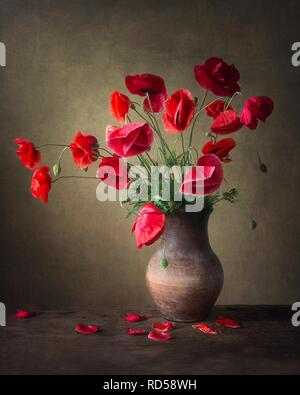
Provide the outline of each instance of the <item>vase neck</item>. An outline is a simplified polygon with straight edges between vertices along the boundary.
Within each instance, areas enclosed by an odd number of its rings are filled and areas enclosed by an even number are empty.
[[[210,212],[204,209],[203,211],[195,213],[175,213],[167,214],[166,219],[166,224],[164,236],[168,244],[168,248],[173,248],[176,244],[176,249],[181,248],[185,250],[192,249],[203,249],[210,248],[208,233],[208,223]]]

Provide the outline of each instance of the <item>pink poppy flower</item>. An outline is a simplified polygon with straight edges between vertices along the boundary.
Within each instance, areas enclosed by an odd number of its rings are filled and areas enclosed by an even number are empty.
[[[180,188],[180,192],[184,194],[193,196],[200,195],[206,196],[210,195],[216,191],[220,186],[222,182],[223,178],[223,170],[221,162],[218,156],[212,154],[208,154],[200,157],[198,161],[198,167],[193,167],[188,173],[185,177],[182,184]]]
[[[114,153],[120,157],[129,157],[137,155],[149,150],[154,138],[154,131],[148,123],[130,123],[120,128],[113,126],[108,126],[106,130],[106,142],[108,146]]]
[[[162,78],[151,74],[139,74],[141,75],[126,76],[126,86],[130,93],[135,94],[141,96],[146,96],[147,93],[150,99],[151,105],[146,98],[144,104],[147,110],[151,113],[151,107],[154,112],[161,112],[164,108],[164,104],[167,97],[167,93],[164,81]]]
[[[117,91],[114,91],[111,96],[110,103],[110,107],[111,113],[116,120],[122,123],[126,122],[125,121],[125,117],[128,113],[130,106],[130,99],[125,95]]]
[[[146,203],[142,208],[136,218],[131,231],[135,233],[137,246],[139,248],[153,244],[154,242],[158,240],[164,231],[165,225],[165,214],[161,210],[151,203]]]
[[[218,96],[232,96],[236,92],[240,91],[240,87],[238,84],[240,77],[239,71],[235,67],[233,64],[229,65],[222,60],[224,59],[213,57],[206,60],[204,64],[195,66],[194,73],[196,79],[200,86],[212,92]]]
[[[250,129],[254,130],[258,126],[258,120],[265,122],[266,118],[270,116],[273,111],[274,106],[273,102],[269,97],[263,96],[254,97],[247,99],[243,108],[241,115],[241,122]]]
[[[187,129],[191,123],[195,113],[195,103],[193,98],[190,92],[186,88],[181,90],[177,91],[170,96],[165,103],[166,110],[163,114],[162,120],[165,128],[168,132],[172,133],[176,133],[181,132]]]

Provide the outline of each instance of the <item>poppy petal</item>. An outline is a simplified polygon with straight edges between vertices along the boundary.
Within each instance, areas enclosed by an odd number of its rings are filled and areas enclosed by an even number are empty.
[[[92,325],[78,324],[77,326],[76,324],[75,331],[78,333],[86,335],[89,335],[97,333],[100,329],[96,326]]]
[[[221,333],[222,332],[218,329],[211,328],[209,325],[205,324],[195,324],[197,325],[193,325],[193,328],[197,329],[206,334],[216,335]]]
[[[170,331],[174,328],[174,324],[171,322],[169,322],[161,323],[156,322],[152,324],[152,329],[156,330],[158,332],[166,332]]]
[[[134,313],[130,313],[125,317],[123,319],[124,321],[131,322],[138,322],[143,321],[148,319],[149,317],[145,315],[141,315]]]
[[[228,328],[235,329],[240,328],[241,326],[238,322],[229,317],[227,317],[221,316],[217,318],[215,322],[220,326]]]
[[[148,336],[148,339],[155,341],[167,341],[173,338],[171,334],[163,333],[159,332],[155,330],[151,330]]]
[[[32,311],[22,310],[17,310],[15,315],[17,319],[26,319],[34,317],[38,314],[37,313]]]
[[[144,335],[148,332],[145,329],[139,328],[134,329],[130,328],[127,329],[127,334],[130,335]]]

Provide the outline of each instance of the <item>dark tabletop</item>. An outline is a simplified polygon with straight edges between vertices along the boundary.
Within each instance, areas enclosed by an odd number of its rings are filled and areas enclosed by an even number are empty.
[[[126,332],[126,327],[150,327],[152,322],[162,320],[154,309],[118,308],[85,312],[45,312],[33,318],[25,320],[16,320],[14,316],[9,314],[6,327],[0,327],[0,374],[174,374],[300,374],[300,327],[293,327],[291,323],[291,308],[282,306],[218,306],[206,322],[211,324],[218,315],[227,315],[239,321],[243,327],[239,329],[224,329],[220,335],[206,335],[192,328],[191,324],[177,324],[173,332],[173,339],[167,342],[153,342],[145,336],[129,336]],[[82,335],[75,333],[74,328],[77,323],[90,323],[101,326],[104,330],[94,335]],[[121,318],[131,311],[152,315],[149,320],[134,324],[125,323]]]

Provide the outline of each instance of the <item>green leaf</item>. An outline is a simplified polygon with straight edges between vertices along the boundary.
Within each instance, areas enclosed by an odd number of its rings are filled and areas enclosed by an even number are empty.
[[[161,269],[165,269],[167,268],[169,263],[168,262],[166,258],[161,258],[160,263],[160,265]]]
[[[253,217],[250,223],[250,227],[254,230],[257,228],[257,224],[255,220],[254,221]]]
[[[223,199],[232,203],[236,202],[238,197],[238,190],[235,188],[233,188],[228,191],[223,193]]]
[[[61,172],[61,169],[60,162],[56,162],[58,163],[55,163],[52,170],[53,170],[53,173],[56,178]]]
[[[81,169],[85,172],[88,172],[88,167]]]
[[[259,168],[261,172],[266,173],[268,172],[268,168],[267,167],[264,163],[260,163],[260,164]]]

